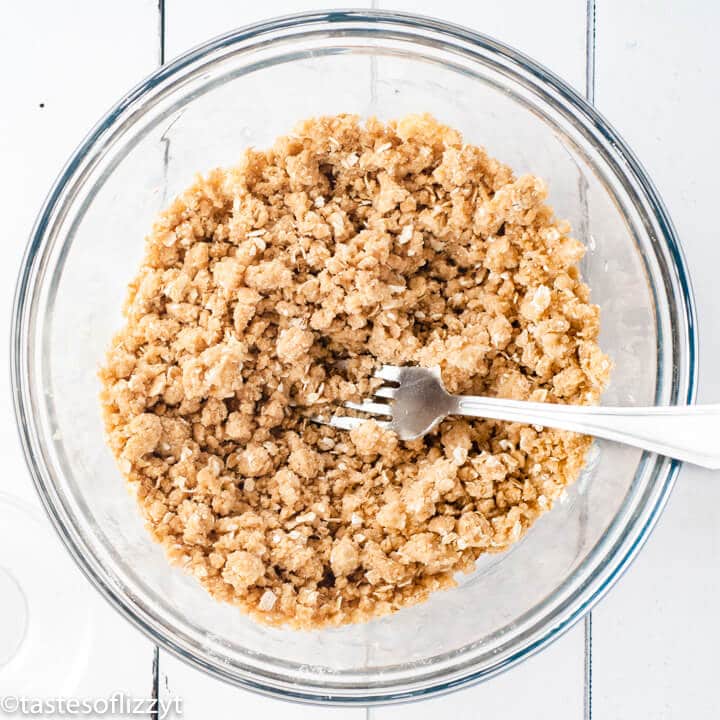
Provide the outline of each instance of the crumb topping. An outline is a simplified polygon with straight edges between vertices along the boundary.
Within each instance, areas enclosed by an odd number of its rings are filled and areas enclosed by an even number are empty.
[[[542,179],[520,176],[427,115],[412,115],[389,124],[343,115],[308,120],[264,151],[247,150],[238,165],[202,176],[161,215],[147,240],[145,258],[124,307],[126,324],[114,339],[101,372],[103,410],[110,445],[154,538],[217,599],[233,603],[263,622],[309,628],[366,620],[425,600],[432,591],[453,586],[456,571],[471,572],[480,553],[502,551],[518,539],[578,475],[591,439],[568,432],[481,419],[449,418],[425,438],[405,443],[370,420],[349,433],[309,422],[308,416],[370,396],[378,381],[371,377],[379,363],[439,366],[449,392],[561,403],[595,403],[608,379],[610,363],[597,344],[600,315],[577,271],[584,247],[545,202],[547,191]]]

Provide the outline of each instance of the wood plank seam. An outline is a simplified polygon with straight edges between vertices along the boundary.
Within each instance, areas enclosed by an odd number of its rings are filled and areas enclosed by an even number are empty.
[[[159,35],[159,63],[161,66],[165,64],[165,37],[166,23],[165,0],[158,0],[158,19],[159,27],[158,25]]]
[[[589,103],[594,104],[596,79],[595,72],[596,42],[597,37],[596,14],[596,0],[586,0],[586,71],[585,78],[586,82],[585,95]],[[592,720],[592,612],[588,612],[584,620],[584,671],[583,710],[584,720]],[[589,226],[589,210],[587,202],[587,196],[584,191],[581,195],[586,228]]]
[[[152,693],[153,703],[150,716],[152,720],[158,720],[158,716],[160,675],[160,661],[159,648],[156,644],[153,651],[152,672]],[[165,0],[158,0],[158,44],[159,48],[158,58],[160,67],[165,64],[165,33],[166,27],[165,4]],[[167,172],[169,153],[169,141],[165,139],[165,146],[163,156],[163,175],[164,183],[163,194],[165,194],[167,189]]]
[[[152,700],[153,700],[150,713],[151,720],[158,720],[159,715],[158,711],[159,699],[159,649],[157,645],[155,645],[153,650],[152,671]]]
[[[377,59],[373,56],[371,59],[371,85],[370,89],[371,101],[371,107],[375,108],[377,104]],[[369,706],[365,708],[365,720],[373,720],[374,716],[373,710]],[[371,10],[376,10],[380,9],[380,0],[371,0],[370,5]]]
[[[595,98],[595,89],[596,79],[595,75],[596,41],[597,34],[596,15],[596,0],[587,0],[586,13],[586,98],[590,104],[594,104]]]

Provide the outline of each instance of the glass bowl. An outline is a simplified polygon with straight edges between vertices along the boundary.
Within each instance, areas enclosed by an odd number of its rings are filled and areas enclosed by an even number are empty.
[[[586,472],[510,552],[481,558],[476,571],[453,590],[437,593],[427,603],[363,625],[307,633],[267,628],[210,598],[194,579],[171,567],[147,534],[103,438],[96,371],[113,332],[121,326],[120,306],[143,253],[143,239],[158,211],[200,171],[236,162],[246,145],[265,146],[306,116],[344,112],[390,119],[428,110],[519,172],[532,172],[548,180],[551,203],[589,249],[582,270],[602,311],[601,345],[616,363],[606,404],[684,404],[693,401],[696,369],[693,302],[683,258],[668,215],[646,174],[614,130],[564,82],[531,60],[494,40],[453,25],[400,13],[340,11],[287,17],[235,31],[193,50],[158,71],[124,97],[92,131],[64,168],[36,222],[19,279],[14,316],[12,369],[17,417],[26,456],[40,496],[64,543],[94,585],[124,615],[155,642],[219,678],[272,695],[307,701],[367,704],[422,697],[488,678],[540,649],[582,617],[614,582],[646,539],[671,490],[678,465],[670,460],[611,443],[597,442]]]

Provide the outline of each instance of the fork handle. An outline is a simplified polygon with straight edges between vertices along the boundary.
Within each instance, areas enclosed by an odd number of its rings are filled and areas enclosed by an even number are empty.
[[[646,450],[713,469],[720,469],[720,405],[631,407],[575,406],[468,396],[454,396],[456,407],[447,414],[453,414],[544,426],[581,433],[627,444]]]

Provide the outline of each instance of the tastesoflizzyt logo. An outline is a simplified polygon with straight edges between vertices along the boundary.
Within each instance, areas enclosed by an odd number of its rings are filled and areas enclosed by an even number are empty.
[[[8,695],[0,697],[0,710],[3,714],[12,716],[45,717],[71,717],[75,716],[108,717],[126,717],[143,716],[166,720],[173,717],[182,717],[183,713],[182,697],[173,697],[168,699],[146,698],[133,698],[119,691],[108,697],[96,698],[56,697],[48,698]]]

